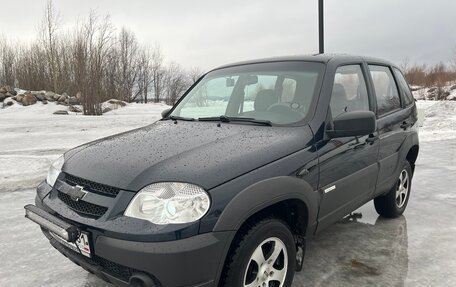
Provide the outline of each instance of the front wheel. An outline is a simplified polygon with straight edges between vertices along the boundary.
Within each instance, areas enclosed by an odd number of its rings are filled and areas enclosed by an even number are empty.
[[[408,202],[410,196],[412,176],[412,172],[410,164],[407,160],[403,166],[403,167],[395,184],[391,190],[384,196],[380,196],[374,199],[374,203],[376,211],[381,215],[385,217],[391,218],[395,218],[400,216],[404,212]]]
[[[259,287],[290,287],[293,279],[296,263],[296,249],[294,237],[287,225],[281,221],[276,219],[263,219],[246,230],[237,238],[229,255],[225,269],[224,286]]]

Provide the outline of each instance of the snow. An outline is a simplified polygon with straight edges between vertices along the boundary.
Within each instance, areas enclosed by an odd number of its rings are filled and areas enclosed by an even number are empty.
[[[111,111],[100,116],[84,116],[80,114],[70,113],[70,115],[53,115],[53,111],[65,109],[67,107],[50,102],[46,106],[39,102],[34,105],[25,107],[17,104],[0,110],[0,191],[10,191],[34,187],[44,178],[50,163],[67,150],[90,141],[150,124],[161,118],[161,111],[170,107],[163,104],[129,104],[125,107]]]
[[[414,98],[418,100],[433,100],[437,92],[438,87],[429,87],[415,86],[411,86],[411,88]],[[445,93],[447,93],[446,100],[455,100],[456,98],[456,82],[452,81],[450,81],[445,84],[445,85],[441,87],[441,91]]]
[[[191,103],[187,103],[185,107],[181,111],[180,115],[186,117],[198,118],[199,117],[208,117],[217,116],[225,114],[226,109],[229,101],[215,100],[217,101],[207,100],[207,105],[199,106],[195,104]],[[254,101],[250,101],[246,100],[243,104],[243,112],[254,111]],[[206,108],[210,106],[210,109]]]
[[[419,138],[421,142],[426,141],[435,141],[451,139],[456,139],[456,101],[417,101],[417,107],[424,110],[424,116],[425,116],[423,125],[419,131]]]
[[[163,104],[129,104],[125,107],[117,109],[99,116],[84,116],[80,114],[70,113],[70,115],[52,115],[54,111],[67,108],[51,102],[46,105],[39,102],[34,105],[26,107],[16,104],[10,107],[0,110],[0,192],[32,188],[44,179],[49,165],[54,160],[67,150],[84,143],[103,137],[151,124],[161,117],[161,111],[170,107]],[[420,141],[435,141],[456,138],[456,101],[417,101],[418,108],[424,110],[425,120],[419,132]]]

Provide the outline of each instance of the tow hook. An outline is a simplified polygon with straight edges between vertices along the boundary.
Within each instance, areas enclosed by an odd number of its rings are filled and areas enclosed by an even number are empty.
[[[303,261],[305,253],[305,238],[301,236],[297,236],[296,239],[296,266],[295,271],[298,272],[302,270],[303,265]]]

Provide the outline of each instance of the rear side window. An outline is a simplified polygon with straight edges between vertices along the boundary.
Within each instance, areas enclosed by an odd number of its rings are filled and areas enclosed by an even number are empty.
[[[331,98],[330,107],[333,118],[345,112],[364,110],[369,111],[369,103],[366,85],[361,67],[358,65],[350,65],[339,67],[336,71]]]
[[[403,95],[403,99],[405,106],[409,106],[410,105],[413,103],[413,97],[412,92],[411,92],[406,80],[402,73],[399,69],[395,68],[393,68],[399,86],[401,90]]]
[[[377,101],[377,110],[379,115],[382,115],[400,108],[401,106],[400,102],[399,93],[394,79],[390,69],[388,67],[384,66],[369,65],[369,67],[373,82]]]

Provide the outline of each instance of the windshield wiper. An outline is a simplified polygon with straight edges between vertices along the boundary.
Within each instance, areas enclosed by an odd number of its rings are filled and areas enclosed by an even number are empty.
[[[247,122],[264,125],[268,126],[272,126],[271,122],[267,120],[262,120],[253,118],[241,117],[231,117],[223,115],[219,116],[213,117],[206,117],[198,118],[199,121],[211,121],[232,122]]]
[[[172,115],[168,117],[168,119],[175,120],[193,121],[195,121],[195,118],[187,117],[185,117],[175,116]]]

